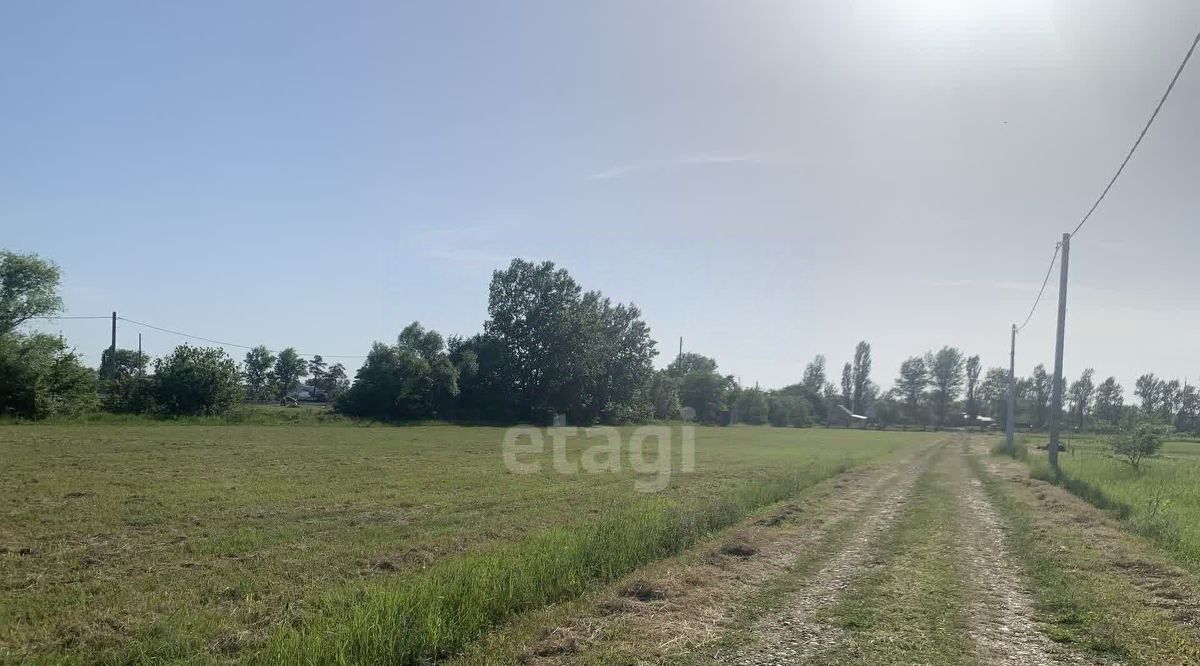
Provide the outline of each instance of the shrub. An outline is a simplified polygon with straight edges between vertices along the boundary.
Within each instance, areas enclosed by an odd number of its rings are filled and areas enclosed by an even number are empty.
[[[1140,464],[1145,458],[1157,455],[1162,446],[1165,435],[1165,428],[1158,424],[1143,422],[1134,425],[1115,436],[1110,443],[1110,449],[1115,456],[1122,458],[1136,470],[1140,468]]]
[[[0,414],[11,417],[34,419],[43,419],[51,416],[80,414],[94,408],[96,400],[95,376],[92,370],[83,365],[73,350],[69,350],[61,338],[49,335],[8,333],[0,336]]]
[[[238,404],[242,396],[240,376],[236,363],[220,348],[193,347],[185,344],[178,347],[169,355],[155,360],[155,393],[159,409],[163,414],[184,416],[219,415],[227,413]]]
[[[769,410],[768,421],[772,426],[781,427],[793,426],[798,427],[806,427],[812,424],[808,401],[800,397],[789,395],[773,395],[769,401]]]

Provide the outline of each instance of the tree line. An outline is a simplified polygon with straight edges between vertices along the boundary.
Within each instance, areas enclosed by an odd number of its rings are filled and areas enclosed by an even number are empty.
[[[61,312],[58,266],[37,256],[0,251],[0,414],[33,419],[100,409],[114,412],[183,415],[221,415],[245,401],[285,401],[302,389],[312,398],[332,402],[335,410],[349,416],[393,421],[435,419],[468,421],[549,423],[559,416],[579,425],[686,419],[708,424],[743,423],[798,427],[847,423],[858,414],[881,426],[904,425],[943,427],[990,418],[1002,426],[1006,417],[1007,369],[981,367],[980,358],[948,345],[904,359],[888,391],[872,381],[871,343],[859,341],[834,382],[823,354],[811,359],[798,382],[773,391],[741,386],[734,376],[722,373],[715,358],[683,352],[664,368],[655,370],[656,344],[637,306],[613,302],[598,291],[585,291],[567,271],[549,262],[536,263],[518,259],[491,276],[486,321],[476,335],[447,337],[414,321],[391,342],[375,342],[351,382],[342,363],[328,364],[320,355],[305,359],[292,347],[274,353],[262,345],[247,351],[239,364],[221,348],[181,345],[157,360],[130,349],[104,350],[98,369],[89,369],[61,337],[20,331],[22,323]],[[1075,428],[1117,428],[1135,418],[1151,417],[1185,431],[1200,431],[1200,398],[1195,387],[1145,373],[1135,384],[1136,405],[1125,405],[1123,388],[1112,376],[1098,383],[1091,368],[1064,388],[1065,416]],[[1049,420],[1052,379],[1041,363],[1027,376],[1015,380],[1015,423],[1023,427],[1044,428]]]

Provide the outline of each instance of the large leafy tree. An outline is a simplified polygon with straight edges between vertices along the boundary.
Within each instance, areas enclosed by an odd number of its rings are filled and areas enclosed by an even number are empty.
[[[871,345],[865,341],[860,341],[856,347],[853,359],[852,374],[852,411],[859,413],[865,413],[867,407],[866,402],[867,395],[870,385],[870,375],[872,362],[871,355]]]
[[[517,419],[545,422],[562,413],[576,423],[615,422],[644,418],[650,414],[649,383],[653,372],[652,359],[658,352],[638,309],[632,305],[614,305],[597,292],[584,292],[570,275],[550,262],[534,263],[517,259],[505,270],[494,272],[489,291],[489,317],[483,334],[494,341],[500,353],[500,364],[491,383],[512,395],[511,402]]]
[[[96,404],[96,377],[94,372],[82,364],[79,358],[60,337],[43,334],[24,335],[11,332],[0,336],[0,415],[31,419],[40,419],[52,416],[77,414],[93,409]]]
[[[338,398],[336,404],[338,411],[354,416],[391,420],[407,420],[438,417],[451,409],[458,394],[458,371],[447,354],[443,337],[435,331],[426,329],[416,321],[402,331],[394,345],[375,342],[362,367],[357,371],[355,383]]]
[[[978,392],[981,370],[981,364],[979,355],[974,355],[967,358],[965,362],[966,390],[966,411],[969,417],[974,418],[979,415],[979,397]]]
[[[993,418],[1002,421],[1007,418],[1006,413],[1008,370],[1001,367],[991,367],[986,371],[978,392],[979,403],[986,409],[988,415]]]
[[[680,379],[664,371],[655,372],[651,382],[650,395],[654,418],[662,420],[677,419],[681,416],[680,385]]]
[[[62,309],[62,301],[58,293],[61,272],[55,264],[34,254],[20,254],[0,249],[0,335],[8,334],[30,319],[58,314]]]
[[[854,376],[853,367],[851,362],[846,362],[843,367],[841,377],[841,396],[843,405],[848,409],[853,411],[853,392]]]
[[[826,373],[826,359],[824,355],[817,354],[806,366],[801,383],[804,397],[808,400],[811,414],[822,422],[827,422],[826,403],[823,393],[827,382]]]
[[[244,358],[243,367],[247,393],[247,397],[252,400],[266,400],[271,397],[272,370],[276,361],[276,356],[264,346],[260,345],[248,350]]]
[[[1081,375],[1079,379],[1072,383],[1070,387],[1070,394],[1073,403],[1077,427],[1081,430],[1085,427],[1085,419],[1092,404],[1092,399],[1095,392],[1094,378],[1094,369],[1088,367]]]
[[[895,381],[894,389],[900,396],[904,404],[907,418],[914,423],[919,421],[919,404],[929,382],[927,367],[923,358],[916,356],[907,359],[901,364],[899,375]]]
[[[743,423],[754,425],[765,424],[768,420],[770,406],[767,393],[757,388],[749,388],[738,392],[737,403],[738,420]]]
[[[60,276],[59,269],[51,262],[36,255],[0,251],[0,415],[37,419],[60,414],[74,414],[94,408],[96,401],[96,381],[94,373],[83,365],[78,357],[60,337],[42,334],[23,334],[17,330],[20,325],[34,318],[54,315],[62,310],[62,302],[57,292]]]
[[[349,379],[345,367],[342,363],[338,362],[328,368],[323,374],[318,386],[322,392],[326,395],[328,400],[334,400],[350,386]]]
[[[931,390],[931,401],[935,418],[938,425],[944,425],[951,405],[958,397],[964,381],[963,354],[957,348],[945,346],[937,352],[926,354],[925,362],[929,369]]]
[[[1173,423],[1180,409],[1182,388],[1179,380],[1159,381],[1157,396],[1158,418],[1165,423]]]
[[[1039,427],[1046,426],[1052,393],[1052,379],[1043,364],[1038,364],[1034,369],[1031,377],[1030,392],[1034,408],[1034,422]]]
[[[167,415],[218,415],[226,413],[236,406],[242,397],[241,379],[237,364],[221,348],[194,347],[186,344],[178,347],[168,356],[156,360],[154,377],[157,408]]]
[[[720,423],[723,414],[729,407],[729,398],[734,386],[732,378],[718,374],[716,360],[694,353],[684,353],[668,366],[665,373],[679,380],[679,395],[682,406],[690,409],[694,415],[695,419],[703,423]]]
[[[307,370],[309,375],[312,379],[311,381],[314,386],[320,389],[324,381],[325,375],[327,371],[328,365],[321,355],[314,355],[308,362]]]
[[[1200,430],[1200,395],[1195,386],[1190,384],[1183,387],[1180,393],[1180,407],[1175,427],[1182,431],[1195,433]]]
[[[1121,421],[1121,414],[1124,404],[1123,388],[1117,381],[1115,377],[1109,376],[1096,389],[1094,405],[1094,412],[1096,417],[1115,427]]]
[[[1147,416],[1151,416],[1155,413],[1158,402],[1160,380],[1156,377],[1154,373],[1146,373],[1137,378],[1135,384],[1134,393],[1141,401],[1141,410]]]
[[[105,348],[102,353],[100,366],[97,373],[101,390],[101,405],[105,410],[120,413],[140,413],[154,410],[153,378],[146,376],[145,370],[149,362],[148,356],[135,350],[117,348],[115,356],[111,348]]]
[[[302,380],[308,374],[308,365],[304,358],[300,356],[294,348],[288,347],[280,352],[276,358],[271,374],[271,379],[275,389],[275,397],[282,402],[287,396],[298,388]]]

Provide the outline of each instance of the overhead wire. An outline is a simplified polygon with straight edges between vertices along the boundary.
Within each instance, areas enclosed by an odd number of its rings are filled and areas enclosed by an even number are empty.
[[[1039,305],[1050,277],[1056,264],[1061,247],[1061,243],[1056,243],[1054,252],[1035,301],[1023,323],[1016,328],[1018,333],[1028,324]]]
[[[1200,32],[1198,32],[1191,45],[1150,117],[1122,162],[1097,199],[1071,233],[1072,238],[1081,229],[1098,207],[1119,177],[1144,138],[1161,110],[1200,41]]]
[[[1074,237],[1092,216],[1120,176],[1143,140],[1165,104],[1200,41],[1200,31],[1195,37],[1151,115],[1143,127],[1134,143],[1096,200],[1070,234],[1070,238]],[[1022,324],[1016,328],[1017,332],[1022,331],[1030,321],[1040,303],[1061,249],[1061,243],[1057,243],[1047,271],[1034,303]]]
[[[219,345],[250,350],[256,347],[209,338],[192,334],[118,316],[118,320],[166,333]],[[319,355],[323,358],[344,359],[366,359],[367,355],[335,355],[313,354],[301,352],[295,352],[300,356],[310,357]],[[267,350],[271,353],[278,354],[279,350]]]

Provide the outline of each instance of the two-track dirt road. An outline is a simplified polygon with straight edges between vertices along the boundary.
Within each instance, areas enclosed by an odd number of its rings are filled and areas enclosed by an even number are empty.
[[[1184,663],[1200,653],[1200,583],[1194,573],[1178,568],[1107,516],[1058,487],[1030,478],[1024,464],[988,456],[986,438],[950,433],[943,440],[891,465],[848,472],[680,557],[650,567],[541,630],[520,652],[521,663],[688,664],[1030,664]]]

